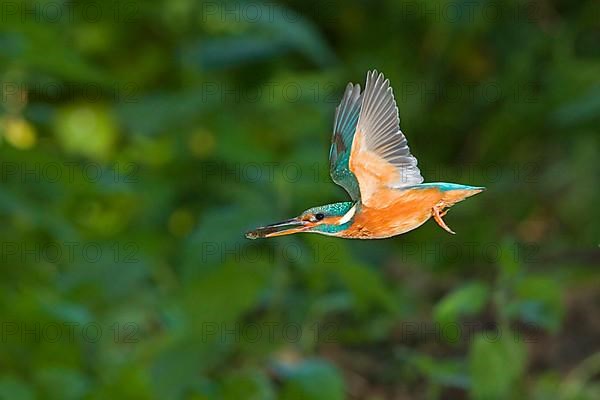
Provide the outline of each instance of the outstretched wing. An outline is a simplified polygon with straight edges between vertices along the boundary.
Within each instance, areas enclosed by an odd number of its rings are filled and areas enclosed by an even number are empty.
[[[360,114],[355,133],[350,156],[349,167],[358,182],[361,200],[366,206],[377,206],[377,199],[375,195],[379,190],[387,188],[399,188],[423,183],[423,178],[417,165],[417,160],[410,152],[405,135],[400,131],[398,110],[389,81],[383,75],[374,70],[367,73],[366,85],[362,97]]]
[[[334,121],[333,133],[329,159],[330,161],[330,174],[334,182],[343,187],[350,195],[353,200],[357,200],[360,197],[359,186],[356,178],[349,168],[349,161],[352,145],[361,107],[361,99],[360,86],[349,83],[346,88],[345,92],[340,104],[336,109]]]

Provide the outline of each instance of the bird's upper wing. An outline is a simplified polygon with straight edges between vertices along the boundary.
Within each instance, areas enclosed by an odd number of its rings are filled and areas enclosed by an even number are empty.
[[[386,188],[398,188],[423,183],[423,178],[417,165],[417,160],[410,152],[405,135],[400,131],[398,109],[389,82],[382,74],[371,70],[367,75],[366,85],[362,97],[360,111],[349,159],[349,169],[358,182],[361,200],[367,206],[377,206],[377,200],[375,194],[380,190]]]
[[[338,107],[336,108],[334,122],[332,141],[329,158],[330,162],[330,174],[334,182],[343,187],[350,195],[353,200],[357,200],[360,196],[358,181],[355,176],[350,170],[349,165],[350,154],[358,120],[361,106],[361,99],[360,86],[349,83],[346,88],[344,95]]]

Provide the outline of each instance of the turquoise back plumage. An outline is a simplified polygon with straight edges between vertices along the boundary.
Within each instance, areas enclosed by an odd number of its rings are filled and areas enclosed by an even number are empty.
[[[406,189],[412,188],[421,189],[425,189],[434,187],[438,189],[443,192],[451,191],[456,190],[485,190],[485,187],[477,187],[459,184],[442,182],[434,182],[430,183],[422,183],[418,185],[412,186]]]

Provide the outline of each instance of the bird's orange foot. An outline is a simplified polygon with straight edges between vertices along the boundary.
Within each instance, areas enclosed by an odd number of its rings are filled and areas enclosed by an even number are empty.
[[[441,206],[437,205],[432,208],[432,214],[437,224],[445,230],[451,234],[455,234],[455,232],[450,229],[443,220],[442,217],[447,214],[447,210],[444,210],[444,206]]]

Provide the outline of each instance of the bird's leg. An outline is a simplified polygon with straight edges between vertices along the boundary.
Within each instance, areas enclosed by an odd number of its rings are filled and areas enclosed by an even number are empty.
[[[455,234],[455,232],[450,229],[443,220],[442,218],[447,212],[447,210],[444,210],[444,206],[442,205],[435,205],[432,209],[432,214],[437,224],[445,230],[451,234]]]

